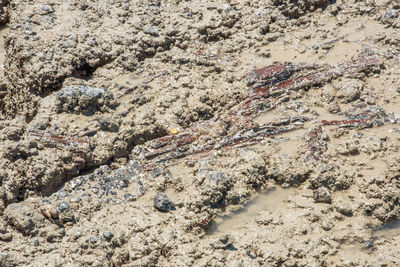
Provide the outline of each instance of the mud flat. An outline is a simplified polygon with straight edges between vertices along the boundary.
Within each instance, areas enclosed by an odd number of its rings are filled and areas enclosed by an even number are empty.
[[[395,1],[384,0],[374,1],[158,1],[0,1],[0,266],[400,266],[399,250],[400,141],[400,5]]]

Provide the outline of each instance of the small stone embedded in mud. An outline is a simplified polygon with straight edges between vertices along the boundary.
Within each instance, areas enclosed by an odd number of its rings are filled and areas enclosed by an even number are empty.
[[[165,193],[157,193],[155,197],[154,198],[153,206],[158,210],[163,212],[167,212],[171,210],[175,210],[175,207],[173,203],[169,199]]]
[[[60,199],[64,198],[68,196],[68,192],[67,194],[66,192],[62,190],[57,193],[57,198]]]
[[[83,181],[79,178],[74,179],[71,183],[71,188],[74,189],[81,185],[82,185]]]
[[[148,24],[143,27],[143,32],[146,34],[148,34],[156,37],[159,36],[159,32],[157,28],[154,26]]]
[[[210,245],[215,249],[225,249],[234,248],[233,244],[235,240],[231,235],[225,234],[220,237],[215,239],[211,241]]]
[[[91,243],[96,243],[97,242],[99,238],[96,236],[92,236],[92,238],[91,236],[89,240],[90,242]]]
[[[336,207],[336,208],[338,212],[346,216],[351,216],[353,212],[351,206],[346,203],[342,203],[340,204]]]
[[[325,220],[321,222],[321,228],[326,231],[330,231],[332,228],[331,222],[330,224],[329,222]]]
[[[336,114],[340,112],[341,110],[340,106],[336,104],[333,104],[328,106],[328,111],[333,114]]]
[[[315,201],[315,202],[326,203],[331,203],[331,195],[329,189],[328,189],[325,187],[319,187],[313,191],[313,197]]]
[[[382,17],[382,20],[385,21],[391,20],[397,18],[398,16],[398,11],[394,9],[387,9]]]
[[[57,207],[57,208],[60,212],[64,212],[68,210],[69,208],[69,204],[66,202],[61,202]]]
[[[136,200],[136,196],[130,193],[126,193],[125,195],[124,193],[124,197],[126,201],[134,201]]]
[[[101,129],[101,130],[105,131],[116,132],[118,131],[119,127],[118,123],[111,117],[109,116],[99,116],[98,118],[97,116],[97,121]]]
[[[1,230],[0,232],[0,241],[2,241],[7,242],[12,241],[13,237],[14,236],[10,233],[1,233]]]
[[[104,232],[103,235],[104,238],[109,241],[114,237],[114,234],[110,232]]]
[[[373,247],[374,246],[373,241],[368,241],[366,242],[365,243],[364,249],[365,247],[365,249],[369,249]]]

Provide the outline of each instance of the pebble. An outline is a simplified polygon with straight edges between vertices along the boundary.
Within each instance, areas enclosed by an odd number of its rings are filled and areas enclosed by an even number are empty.
[[[106,165],[103,165],[99,167],[101,171],[102,169],[103,173],[111,173],[111,171],[110,167]]]
[[[227,14],[232,11],[232,7],[228,4],[224,4],[223,6],[223,10],[225,14]]]
[[[159,36],[159,32],[157,28],[158,27],[156,27],[148,24],[143,27],[143,32],[146,34],[148,34],[156,37]]]
[[[34,240],[34,246],[39,246],[40,244],[39,240],[35,239],[37,240]]]
[[[77,178],[78,179],[73,179],[75,180],[71,181],[71,188],[74,189],[81,185],[82,185],[83,181],[81,179]]]
[[[398,16],[398,11],[393,9],[387,9],[384,14],[382,18],[383,21],[385,21],[397,18]]]
[[[96,243],[98,241],[98,237],[96,236],[92,236],[92,238],[91,236],[89,240],[90,242],[91,243]]]
[[[136,196],[132,194],[128,193],[127,193],[123,195],[125,196],[124,197],[126,201],[134,201],[136,200]]]
[[[67,195],[69,194],[64,191],[59,191],[57,194],[57,198],[60,199],[65,198],[67,196],[69,196]]]
[[[61,202],[57,207],[57,208],[60,212],[64,212],[68,210],[69,208],[69,204],[66,202]]]
[[[315,201],[316,202],[327,203],[331,203],[331,195],[329,191],[326,187],[319,187],[313,191],[313,197]]]
[[[345,204],[341,204],[337,207],[337,211],[342,214],[346,216],[351,216],[352,214],[352,209],[349,205]]]
[[[171,210],[175,209],[174,205],[168,198],[165,193],[157,193],[154,198],[153,206],[158,210],[163,212],[167,212]]]
[[[331,229],[332,228],[330,223],[326,221],[323,221],[321,224],[321,228],[326,231],[330,231]]]
[[[104,232],[103,235],[104,238],[109,241],[114,237],[114,234],[110,232]]]
[[[365,243],[365,247],[363,248],[369,249],[373,247],[373,242],[372,241],[368,241]]]

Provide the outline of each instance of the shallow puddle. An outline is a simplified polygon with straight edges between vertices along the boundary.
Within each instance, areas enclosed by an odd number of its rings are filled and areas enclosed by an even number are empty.
[[[276,187],[276,189],[272,191],[268,191],[264,193],[259,194],[254,198],[244,205],[244,207],[238,210],[230,212],[229,214],[216,218],[215,221],[208,231],[209,234],[216,234],[229,232],[236,229],[246,225],[248,221],[252,220],[258,216],[259,212],[266,210],[273,212],[279,211],[281,204],[291,195],[293,195],[295,188],[284,189],[280,187]]]
[[[364,258],[368,255],[367,250],[363,249],[361,245],[359,244],[345,244],[341,246],[339,251],[338,249],[338,253],[330,258],[331,260],[329,261],[331,264],[336,263],[336,264],[341,262],[348,263]],[[350,265],[348,266],[352,266],[354,265]]]
[[[253,121],[260,125],[263,125],[274,121],[277,119],[282,117],[281,113],[280,115],[276,110],[269,110],[271,111],[266,111],[259,114],[261,115],[259,115],[253,119]]]
[[[392,238],[397,235],[400,235],[400,220],[396,220],[395,222],[385,225],[381,228],[377,230],[376,229],[376,234],[379,239],[384,239],[388,240]]]

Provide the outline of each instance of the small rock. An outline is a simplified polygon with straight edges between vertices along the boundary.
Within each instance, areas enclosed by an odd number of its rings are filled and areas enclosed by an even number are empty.
[[[154,26],[148,24],[143,27],[143,32],[146,34],[148,34],[156,37],[159,36],[159,32],[157,28]]]
[[[42,5],[40,14],[42,15],[46,15],[52,13],[54,13],[54,8],[52,6],[44,4],[45,5]]]
[[[104,238],[109,241],[114,237],[114,234],[110,232],[104,232],[103,235]]]
[[[332,228],[331,224],[327,221],[322,221],[321,226],[322,229],[326,231],[330,231]]]
[[[82,185],[83,181],[81,179],[77,178],[72,181],[71,182],[71,188],[74,189],[81,185]]]
[[[210,244],[214,249],[226,249],[230,247],[233,247],[234,239],[231,235],[226,235],[228,234],[224,235],[211,241]]]
[[[336,114],[340,112],[341,110],[340,106],[336,104],[333,104],[328,106],[328,111],[333,114]]]
[[[307,47],[303,44],[301,44],[297,46],[296,49],[300,54],[304,54],[307,50]]]
[[[65,198],[67,196],[69,196],[67,195],[69,194],[64,191],[59,191],[57,194],[57,198],[60,199]]]
[[[102,165],[99,167],[102,172],[103,170],[103,173],[111,173],[111,170],[109,166],[105,165]]]
[[[163,212],[167,212],[175,209],[174,205],[168,198],[166,194],[162,193],[157,193],[155,197],[154,198],[153,206],[158,210]]]
[[[227,4],[224,4],[222,8],[223,8],[224,13],[227,14],[232,11],[232,9],[231,5]]]
[[[69,204],[66,202],[61,202],[57,207],[58,211],[63,212],[67,211],[69,208]]]
[[[12,240],[13,237],[11,233],[0,233],[0,241],[8,242]]]
[[[57,223],[59,218],[59,215],[57,209],[53,208],[54,207],[49,204],[46,204],[40,208],[40,212],[41,212],[43,216],[49,220],[54,223]]]
[[[314,45],[313,44],[312,49],[317,50],[318,50],[319,46],[318,45]]]
[[[125,188],[129,186],[129,180],[125,179],[121,180],[118,182],[118,187],[121,188]]]
[[[352,209],[348,204],[344,203],[343,204],[339,204],[336,209],[337,209],[338,212],[346,216],[351,216],[352,214]]]
[[[369,249],[373,247],[373,242],[371,241],[367,241],[365,244],[364,248],[367,249]]]
[[[119,127],[118,123],[116,122],[114,118],[105,115],[97,117],[97,121],[99,125],[101,130],[105,131],[116,132],[118,131]]]
[[[34,246],[39,246],[40,244],[39,240],[35,239],[37,240],[34,240]]]
[[[96,236],[92,236],[92,238],[91,236],[89,240],[90,242],[91,243],[96,243],[98,241],[98,237]]]
[[[331,195],[329,191],[326,187],[319,187],[319,188],[314,190],[313,193],[313,197],[315,201],[316,202],[327,203],[331,203]]]
[[[397,18],[398,16],[398,11],[394,9],[387,9],[382,17],[382,20],[385,21],[386,21]]]
[[[127,193],[123,195],[125,196],[124,197],[126,201],[134,201],[136,200],[136,196],[132,194],[128,193]]]

